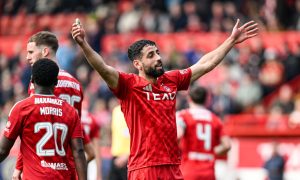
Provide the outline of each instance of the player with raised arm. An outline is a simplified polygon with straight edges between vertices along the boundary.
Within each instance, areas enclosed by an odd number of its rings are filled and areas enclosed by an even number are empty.
[[[61,180],[72,180],[78,175],[79,180],[85,180],[87,175],[87,166],[83,148],[82,137],[82,131],[78,114],[75,109],[66,102],[53,95],[54,87],[57,83],[57,77],[59,69],[56,63],[48,59],[40,59],[32,66],[32,83],[34,84],[35,92],[32,96],[16,103],[11,110],[6,127],[4,131],[4,135],[0,142],[0,161],[2,162],[8,155],[18,135],[21,140],[21,144],[20,149],[23,156],[23,179],[50,180],[54,179]],[[70,162],[67,156],[68,150],[71,150],[75,161],[77,173],[71,169]]]
[[[181,70],[164,71],[163,64],[158,48],[154,42],[149,40],[140,40],[132,44],[128,50],[128,57],[132,61],[133,65],[138,71],[138,75],[119,72],[114,68],[106,64],[100,55],[92,49],[85,39],[85,32],[82,26],[75,23],[72,26],[72,35],[83,51],[88,61],[104,80],[115,95],[119,98],[121,106],[130,134],[130,154],[128,164],[128,179],[183,179],[179,166],[181,160],[180,151],[177,142],[177,135],[175,117],[176,92],[182,90],[187,90],[191,83],[217,66],[234,45],[257,35],[258,31],[257,25],[253,20],[239,27],[239,20],[237,20],[231,34],[219,47],[203,56],[199,61],[187,69]]]
[[[27,56],[26,56],[28,63],[32,66],[38,59],[43,58],[47,58],[57,62],[56,55],[57,50],[59,46],[57,37],[53,33],[46,31],[40,31],[29,38],[27,45]],[[60,68],[58,76],[58,82],[54,90],[54,95],[66,101],[76,109],[80,118],[81,114],[83,96],[83,91],[80,82],[70,74]],[[87,157],[88,162],[93,159],[95,155],[94,150],[91,143],[89,137],[84,134],[84,146]],[[21,175],[22,167],[22,156],[19,152],[18,160],[17,158],[16,168],[13,174],[13,180],[19,180]],[[28,93],[30,95],[34,94],[35,90],[33,84],[34,83],[30,83]],[[73,167],[71,163],[71,168],[75,170],[75,165],[73,159],[72,152],[70,151],[68,152],[70,159],[70,161],[73,162]]]
[[[215,180],[215,173],[214,168],[216,155],[223,155],[230,150],[230,138],[223,133],[223,125],[220,119],[212,112],[205,108],[205,104],[207,96],[207,91],[204,87],[194,86],[189,90],[189,96],[188,100],[189,104],[189,108],[176,112],[177,132],[178,138],[180,141],[180,145],[182,152],[182,161],[181,170],[185,179],[192,180],[206,179],[207,180]]]

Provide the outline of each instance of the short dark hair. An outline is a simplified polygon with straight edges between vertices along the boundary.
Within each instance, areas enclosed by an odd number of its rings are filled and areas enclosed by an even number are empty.
[[[141,40],[134,42],[128,49],[128,57],[132,62],[133,60],[138,58],[139,60],[142,56],[142,53],[141,52],[144,47],[145,46],[147,45],[156,46],[156,43],[154,41],[148,40]]]
[[[41,31],[33,35],[29,38],[28,43],[33,42],[37,43],[36,44],[36,46],[44,45],[50,47],[55,53],[59,47],[58,40],[55,34],[48,31]]]
[[[193,85],[190,89],[189,94],[193,102],[197,104],[201,104],[201,105],[205,104],[205,102],[207,98],[207,90],[203,87],[195,85]]]
[[[48,87],[53,86],[51,85],[56,85],[58,80],[57,79],[58,74],[59,72],[59,68],[57,64],[53,61],[51,59],[45,58],[41,58],[33,64],[32,71],[32,81],[37,84],[41,86]]]

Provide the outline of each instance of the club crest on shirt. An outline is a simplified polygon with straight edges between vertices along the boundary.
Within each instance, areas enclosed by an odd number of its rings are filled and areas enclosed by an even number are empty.
[[[171,89],[169,87],[165,86],[163,86],[164,90],[168,92],[171,92]]]

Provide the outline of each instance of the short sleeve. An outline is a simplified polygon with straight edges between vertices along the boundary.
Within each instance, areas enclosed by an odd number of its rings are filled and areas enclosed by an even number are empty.
[[[84,145],[89,143],[91,140],[90,138],[86,133],[82,127],[83,140],[83,143]],[[82,126],[82,124],[80,125]]]
[[[191,75],[191,71],[190,68],[186,68],[188,69],[179,70],[175,70],[169,71],[167,73],[168,80],[169,79],[175,83],[176,83],[177,89],[178,91],[183,90],[187,90],[190,84]]]
[[[191,69],[189,68],[181,70],[178,71],[178,88],[179,92],[181,90],[187,90],[190,84],[191,76]]]
[[[9,114],[8,120],[6,124],[6,126],[4,130],[4,136],[8,138],[8,139],[15,140],[18,136],[20,133],[22,129],[22,121],[20,117],[20,108],[21,110],[20,103],[19,105],[18,103],[14,105]]]
[[[133,76],[132,74],[128,74],[121,72],[119,72],[119,76],[118,85],[115,89],[110,88],[111,90],[118,99],[124,99],[127,95],[129,91],[130,88],[134,82],[133,80],[134,80]]]
[[[99,138],[99,130],[100,128],[96,122],[96,121],[93,116],[90,117],[93,119],[91,124],[91,128],[90,135],[91,139],[95,138]]]
[[[74,111],[76,113],[74,113],[75,115],[73,116],[76,116],[75,124],[74,129],[72,133],[72,136],[70,137],[75,138],[83,138],[83,132],[82,128],[78,114]]]

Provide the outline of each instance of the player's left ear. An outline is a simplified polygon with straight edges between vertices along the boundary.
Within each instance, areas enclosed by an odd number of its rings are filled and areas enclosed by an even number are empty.
[[[47,57],[48,56],[50,52],[49,53],[49,49],[50,48],[47,47],[43,48],[42,53],[43,57]]]
[[[137,60],[133,60],[133,64],[136,69],[141,70],[142,70],[142,68],[141,61]]]

